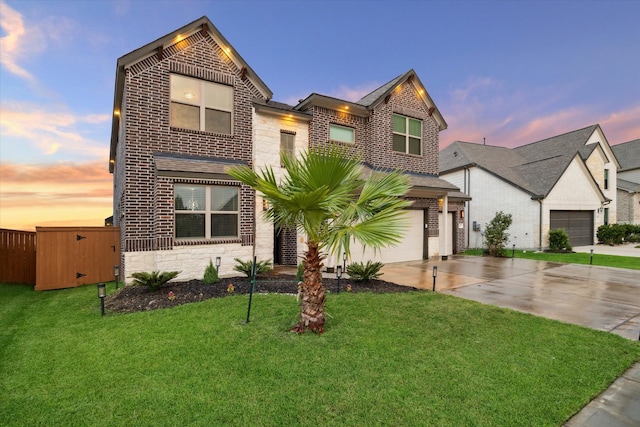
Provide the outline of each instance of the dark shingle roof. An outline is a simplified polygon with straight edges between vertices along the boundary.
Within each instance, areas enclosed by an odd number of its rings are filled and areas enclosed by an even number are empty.
[[[640,183],[635,183],[630,181],[624,180],[618,178],[617,181],[617,188],[620,190],[624,190],[629,192],[640,193]]]
[[[620,166],[619,172],[640,168],[640,139],[636,139],[622,144],[615,145],[611,147],[621,167]]]
[[[366,95],[356,102],[356,103],[364,106],[369,107],[389,90],[395,87],[398,83],[404,77],[406,73],[401,75],[400,75]]]
[[[524,190],[534,197],[546,197],[574,158],[578,155],[582,160],[586,160],[598,144],[585,144],[599,126],[593,125],[588,127],[512,149],[458,141],[454,142],[440,152],[440,174],[466,167],[477,166]]]

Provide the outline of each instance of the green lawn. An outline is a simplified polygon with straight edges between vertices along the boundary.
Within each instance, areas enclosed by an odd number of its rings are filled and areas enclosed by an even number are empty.
[[[327,332],[323,335],[294,335],[287,330],[296,320],[298,308],[292,295],[254,295],[251,323],[245,324],[248,296],[239,295],[150,312],[101,317],[95,286],[39,293],[21,285],[0,285],[0,426],[123,426],[314,425],[560,426],[640,357],[640,344],[618,336],[427,291],[395,294],[351,294],[329,295]]]
[[[517,258],[523,258],[537,260],[563,263],[586,264],[622,268],[640,270],[640,258],[636,257],[608,255],[594,253],[593,257],[588,253],[552,253],[516,250],[514,256]],[[464,252],[465,255],[483,255],[482,249],[469,249]],[[512,257],[512,250],[508,248],[506,252],[508,257]]]

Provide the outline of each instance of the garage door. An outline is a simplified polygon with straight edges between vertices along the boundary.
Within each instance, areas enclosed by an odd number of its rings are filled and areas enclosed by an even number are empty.
[[[401,241],[397,246],[379,249],[376,254],[370,247],[363,252],[362,246],[358,243],[352,244],[351,251],[352,262],[379,261],[385,263],[419,260],[423,259],[424,220],[424,212],[421,210],[408,210],[408,217],[410,225],[410,229],[406,232]]]
[[[550,211],[550,228],[555,229],[562,228],[566,230],[569,236],[569,241],[572,246],[579,246],[592,245],[594,242],[594,230],[593,211]]]

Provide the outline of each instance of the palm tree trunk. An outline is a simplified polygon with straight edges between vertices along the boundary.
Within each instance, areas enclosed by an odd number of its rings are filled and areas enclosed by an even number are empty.
[[[322,282],[322,275],[321,271],[322,263],[322,257],[318,249],[318,245],[313,242],[307,242],[308,250],[305,254],[303,283],[301,293],[301,303],[300,322],[290,330],[303,334],[308,329],[321,335],[324,331],[325,318],[324,314],[325,288]]]

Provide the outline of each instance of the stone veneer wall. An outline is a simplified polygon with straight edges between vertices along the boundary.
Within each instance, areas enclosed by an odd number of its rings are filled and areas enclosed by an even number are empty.
[[[120,210],[118,222],[122,229],[123,269],[128,277],[134,271],[159,269],[181,253],[191,257],[202,256],[197,260],[193,259],[194,267],[186,269],[180,277],[201,277],[210,257],[235,245],[242,249],[233,250],[234,254],[250,253],[253,242],[253,222],[255,211],[255,196],[253,190],[245,186],[241,187],[240,236],[234,243],[209,241],[186,247],[174,246],[173,179],[156,176],[153,153],[157,152],[240,160],[250,165],[252,161],[252,100],[262,95],[248,80],[241,79],[241,72],[210,36],[197,33],[163,51],[163,60],[153,55],[126,69],[123,116],[123,134],[118,143],[114,179],[117,197],[122,198],[116,208]],[[234,86],[233,135],[228,135],[174,128],[170,126],[170,73],[174,73]],[[194,176],[193,183],[209,183]],[[146,255],[134,252],[152,252]],[[126,144],[126,155],[122,151]]]

